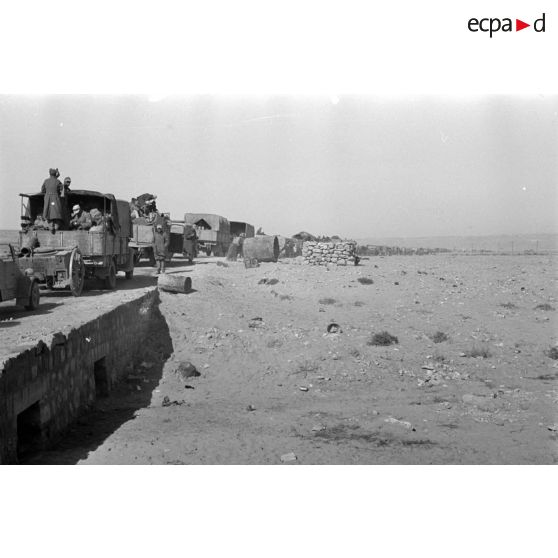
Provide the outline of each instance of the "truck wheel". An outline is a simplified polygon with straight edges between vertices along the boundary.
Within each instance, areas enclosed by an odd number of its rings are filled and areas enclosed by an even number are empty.
[[[105,288],[109,290],[115,290],[116,288],[116,270],[115,265],[113,260],[111,260],[108,271],[108,275],[106,277],[104,281]]]
[[[33,281],[30,294],[28,304],[24,307],[28,310],[34,310],[38,308],[40,303],[40,292],[39,285],[37,281]]]
[[[212,252],[211,247],[207,247],[205,250],[207,256],[210,257]]]
[[[78,297],[81,295],[85,280],[85,268],[80,251],[75,247],[70,257],[69,270],[70,290],[73,296]]]
[[[125,277],[127,280],[131,280],[133,277],[134,271],[133,267],[131,270],[125,272]]]

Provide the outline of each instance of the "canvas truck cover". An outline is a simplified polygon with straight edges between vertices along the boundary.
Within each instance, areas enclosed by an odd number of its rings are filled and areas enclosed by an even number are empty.
[[[209,226],[211,230],[218,232],[222,232],[227,234],[230,232],[230,228],[229,221],[224,217],[217,215],[213,214],[195,213],[186,213],[184,216],[184,220],[186,223],[197,224],[202,220]]]
[[[230,221],[230,234],[235,235],[245,234],[247,238],[251,238],[255,236],[255,231],[254,226],[248,223],[244,222],[234,221]]]
[[[84,211],[89,211],[94,208],[102,212],[106,209],[111,215],[112,220],[115,232],[117,236],[131,236],[130,214],[128,201],[118,200],[111,194],[104,194],[96,191],[84,190],[70,190],[67,195],[69,208],[78,203]],[[40,214],[42,214],[45,194],[41,193],[22,193],[20,196],[28,199],[27,212],[27,216],[34,220]],[[125,220],[123,229],[121,228],[119,210],[119,204]],[[124,203],[127,207],[127,210],[124,209]]]

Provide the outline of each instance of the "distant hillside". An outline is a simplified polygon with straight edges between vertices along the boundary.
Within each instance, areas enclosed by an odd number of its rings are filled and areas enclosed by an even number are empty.
[[[511,251],[513,246],[513,251],[534,250],[545,251],[558,250],[558,234],[531,234],[527,235],[505,235],[483,236],[471,236],[461,237],[457,236],[437,237],[418,237],[414,238],[396,237],[372,237],[356,240],[359,244],[364,245],[369,244],[373,245],[394,246],[413,248],[443,248],[461,250],[473,250]]]

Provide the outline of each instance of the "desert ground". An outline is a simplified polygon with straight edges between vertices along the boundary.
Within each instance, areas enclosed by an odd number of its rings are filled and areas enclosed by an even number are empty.
[[[359,266],[331,269],[298,265],[287,259],[246,270],[243,263],[201,257],[190,267],[178,258],[167,271],[191,275],[194,289],[188,294],[159,293],[163,319],[115,392],[81,417],[56,447],[31,457],[28,463],[131,464],[550,464],[558,462],[558,362],[554,348],[558,340],[556,256],[382,256],[363,260]],[[143,265],[130,282],[119,277],[117,292],[89,291],[76,300],[63,293],[44,295],[45,312],[29,317],[10,302],[0,304],[0,321],[18,323],[1,329],[4,347],[30,343],[59,325],[65,313],[95,314],[112,297],[126,297],[157,284],[153,269]],[[388,345],[373,345],[373,336],[386,332],[398,340]],[[378,341],[389,342],[385,333]]]

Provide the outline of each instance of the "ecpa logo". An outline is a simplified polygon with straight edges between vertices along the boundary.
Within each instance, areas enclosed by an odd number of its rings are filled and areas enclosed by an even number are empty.
[[[512,18],[484,18],[480,19],[472,18],[468,22],[468,29],[472,32],[488,32],[491,39],[495,32],[513,32]],[[545,13],[543,13],[541,17],[535,20],[532,26],[535,32],[545,32]],[[515,32],[520,31],[528,27],[532,25],[519,19],[515,19]]]

